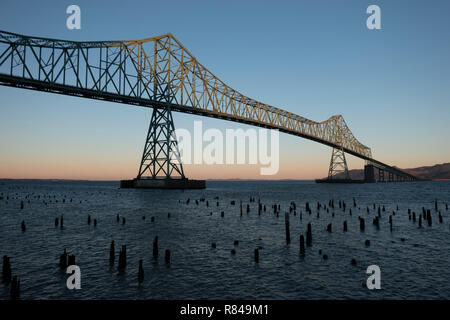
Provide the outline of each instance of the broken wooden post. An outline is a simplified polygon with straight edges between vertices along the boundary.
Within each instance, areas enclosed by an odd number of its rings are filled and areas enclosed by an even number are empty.
[[[260,249],[256,248],[254,250],[254,259],[255,263],[258,263],[259,261],[259,250]]]
[[[305,253],[305,244],[304,237],[302,234],[300,237],[300,255],[304,255]]]
[[[111,242],[110,248],[109,261],[110,265],[113,265],[115,260],[115,244],[113,239]]]
[[[65,269],[67,266],[67,253],[65,248],[63,254],[60,255],[59,264],[60,268]]]
[[[138,275],[138,282],[141,283],[143,282],[144,278],[143,262],[142,258],[140,261],[139,259]]]
[[[285,225],[286,239],[286,243],[289,244],[290,242],[290,238],[289,221],[289,214],[287,211],[285,214]]]
[[[306,240],[306,244],[309,246],[313,245],[312,244],[312,234],[311,223],[308,223],[307,229]]]
[[[166,264],[170,264],[171,254],[170,250],[168,249],[166,249],[165,252],[165,262]]]
[[[11,269],[10,259],[8,256],[4,255],[3,257],[2,274],[2,282],[6,284],[7,286],[11,281],[11,274],[12,276]]]
[[[373,219],[373,223],[377,228],[378,230],[379,228],[379,217],[377,216]]]
[[[68,260],[67,264],[68,266],[77,264],[75,262],[75,255],[70,255],[68,256]]]
[[[365,230],[365,222],[364,218],[358,217],[360,222],[360,230],[363,231]]]
[[[123,271],[126,267],[127,262],[126,251],[126,245],[122,245],[122,249],[119,251],[118,268],[119,271]]]
[[[11,283],[10,294],[11,298],[15,300],[20,298],[20,281],[17,276],[14,276],[12,281]]]
[[[153,257],[156,259],[158,256],[158,236],[155,236],[153,243]]]

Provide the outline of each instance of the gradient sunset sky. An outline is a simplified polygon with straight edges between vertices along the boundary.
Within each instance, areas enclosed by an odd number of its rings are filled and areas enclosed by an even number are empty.
[[[375,159],[404,168],[450,162],[450,37],[450,1],[368,1],[360,0],[338,1],[259,1],[253,0],[227,1],[106,1],[102,0],[78,1],[74,0],[36,1],[1,0],[0,5],[0,29],[21,34],[81,41],[136,39],[171,33],[205,66],[227,84],[249,97],[317,121],[323,121],[336,114],[341,114],[358,140],[371,148]],[[150,109],[0,86],[0,178],[46,178],[112,180],[136,177],[151,114]],[[331,154],[329,147],[307,140],[280,133],[280,172],[274,176],[259,176],[259,165],[212,166],[188,165],[184,169],[189,178],[294,179],[312,179],[326,176]],[[203,127],[225,129],[250,128],[242,124],[176,113],[174,117],[176,127],[191,129],[195,120],[203,120]],[[367,30],[366,25],[366,8],[373,3],[381,7],[382,30]],[[66,7],[75,3],[81,7],[81,30],[67,30],[66,25]],[[347,155],[350,169],[363,167],[364,161]]]

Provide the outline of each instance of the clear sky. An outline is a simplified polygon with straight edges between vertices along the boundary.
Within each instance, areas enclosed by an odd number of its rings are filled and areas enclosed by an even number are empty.
[[[28,35],[75,40],[115,40],[145,38],[170,32],[205,66],[230,86],[248,96],[317,121],[322,121],[336,114],[342,114],[353,133],[360,141],[370,147],[375,158],[386,163],[404,168],[450,162],[450,112],[450,1],[379,1],[373,0],[319,1],[259,1],[253,0],[227,1],[132,1],[75,0],[35,1],[1,0],[0,5],[0,29]],[[151,110],[131,106],[4,87],[0,87],[0,178],[122,179],[136,176],[150,116]],[[330,147],[281,133],[280,172],[272,178],[311,179],[326,176],[331,154]],[[190,178],[259,178],[259,166],[191,166],[184,167]],[[67,30],[66,25],[66,7],[75,3],[81,7],[81,30]],[[381,7],[381,30],[367,30],[366,25],[366,9],[371,3]],[[247,126],[226,121],[203,118],[203,127],[214,127],[222,130]],[[190,129],[198,116],[175,114],[175,126]],[[363,167],[363,160],[348,156],[350,169]]]

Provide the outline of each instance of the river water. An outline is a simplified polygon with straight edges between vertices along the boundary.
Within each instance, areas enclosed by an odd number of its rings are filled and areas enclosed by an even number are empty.
[[[118,182],[54,181],[5,181],[0,181],[0,255],[11,257],[12,274],[21,278],[21,299],[391,299],[450,299],[450,213],[445,206],[450,200],[450,182],[427,182],[330,185],[304,181],[207,181],[207,190],[148,190],[118,189]],[[69,290],[66,286],[67,274],[58,265],[60,255],[64,249],[75,256],[81,271],[81,290]],[[365,270],[371,265],[378,265],[381,271],[381,290],[369,290],[365,285],[368,275]],[[299,235],[305,234],[308,222],[312,225],[312,246],[307,248],[303,257],[299,253]],[[117,271],[118,250],[123,245],[127,245],[127,266],[124,272]],[[422,228],[418,228],[418,219],[423,207],[431,210],[432,227],[424,220]],[[285,234],[285,212],[289,212],[291,243],[287,245]],[[112,267],[109,263],[109,246],[115,240],[116,260]],[[139,259],[143,261],[145,277],[140,285],[137,279]],[[152,253],[154,236],[159,238],[159,257],[154,259]],[[9,299],[9,288],[0,282],[0,299]],[[381,207],[380,229],[371,224]],[[64,218],[64,228],[55,227],[55,216]],[[164,253],[167,248],[171,251],[171,264],[165,264]],[[416,213],[417,222],[409,220],[408,209]],[[359,216],[365,219],[365,231],[360,231]],[[254,248],[259,248],[259,263],[254,262]],[[274,213],[272,204],[280,205],[280,215]],[[258,201],[267,207],[258,215]],[[312,214],[305,212],[306,201],[310,203]],[[346,202],[346,211],[339,207],[339,201]],[[343,232],[343,220],[348,223],[348,232]],[[25,220],[26,232],[21,231],[21,220]],[[389,226],[389,214],[393,219],[392,232]],[[317,201],[322,205],[317,217]],[[332,233],[325,231],[331,222]],[[289,210],[293,201],[297,210]],[[439,210],[444,221],[439,224]],[[240,215],[240,200],[244,206]],[[334,208],[328,206],[333,198]],[[120,222],[115,221],[118,214],[121,218]],[[437,198],[438,211],[434,211]],[[88,214],[93,222],[88,224]],[[364,244],[370,239],[370,247]],[[357,261],[356,265],[351,264],[352,259]]]

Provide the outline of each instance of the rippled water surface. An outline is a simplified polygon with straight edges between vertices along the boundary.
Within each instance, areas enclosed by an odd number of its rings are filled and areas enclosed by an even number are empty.
[[[0,255],[10,256],[13,274],[21,279],[21,298],[26,299],[343,299],[450,299],[450,212],[444,206],[450,202],[450,182],[396,183],[352,185],[329,185],[298,181],[256,182],[207,181],[207,190],[146,190],[118,189],[118,182],[26,181],[0,181]],[[81,290],[67,290],[66,285],[67,275],[58,266],[59,256],[65,249],[76,256],[76,263],[81,269]],[[366,268],[373,263],[381,267],[381,290],[369,290],[363,286],[367,279]],[[307,248],[304,257],[299,256],[299,236],[305,233],[308,222],[312,224],[313,246]],[[408,217],[408,208],[418,216],[424,207],[431,210],[432,227],[424,221],[422,229]],[[125,272],[117,272],[118,250],[122,244],[127,246],[127,267]],[[288,212],[292,201],[297,208],[290,213],[291,244],[286,245],[284,212]],[[138,259],[143,259],[145,278],[143,284],[137,285]],[[109,266],[109,247],[112,239],[116,245],[116,265]],[[379,206],[383,207],[379,231],[372,223]],[[159,259],[153,259],[152,248],[155,235],[159,238]],[[0,299],[9,299],[9,288],[0,283]],[[168,248],[171,252],[171,265],[164,263],[164,252]],[[64,228],[55,227],[54,219],[64,216]],[[439,224],[438,213],[433,206],[436,198],[444,222]],[[365,232],[360,232],[358,215],[366,220]],[[260,257],[258,265],[253,262],[254,249],[259,247]],[[280,216],[273,213],[272,204],[280,204]],[[258,198],[267,208],[258,215]],[[115,222],[117,214],[127,219],[125,224]],[[95,226],[87,223],[88,214],[99,223]],[[323,210],[333,198],[335,209]],[[305,203],[310,202],[312,215],[305,212]],[[338,201],[345,201],[347,210],[339,209]],[[393,215],[393,231],[389,227],[389,215]],[[348,222],[348,231],[343,233],[343,220]],[[27,231],[22,232],[20,224],[24,219]],[[317,201],[323,205],[317,218]],[[326,226],[332,223],[332,233],[326,232]],[[239,215],[241,199],[243,204],[243,216]],[[356,267],[350,264],[352,258],[357,260]],[[323,253],[328,255],[328,261],[322,258]],[[215,249],[210,246],[213,242],[218,245]],[[251,209],[247,215],[247,203]],[[364,244],[368,238],[370,246]]]

